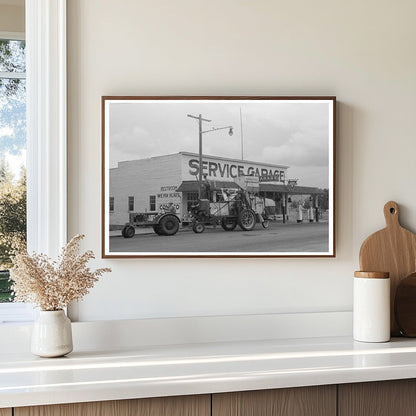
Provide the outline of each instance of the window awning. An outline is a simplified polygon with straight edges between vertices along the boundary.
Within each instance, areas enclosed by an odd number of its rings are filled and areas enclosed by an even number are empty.
[[[198,192],[199,190],[199,182],[197,181],[183,181],[176,191],[179,192]],[[223,188],[229,188],[238,189],[238,185],[234,182],[222,181],[208,181],[212,190],[220,190]]]
[[[293,195],[310,195],[321,194],[325,193],[321,189],[314,187],[301,186],[297,186],[290,188],[285,185],[274,184],[270,183],[264,183],[260,182],[260,192],[268,192],[287,193]]]
[[[300,186],[296,186],[291,189],[285,185],[279,184],[268,183],[260,182],[259,187],[260,192],[264,192],[287,193],[293,195],[310,195],[323,194],[323,190],[314,187]],[[179,187],[177,188],[177,192],[198,192],[199,188],[199,184],[198,181],[183,181]],[[225,188],[238,189],[238,185],[234,182],[226,181],[209,181],[212,190],[221,190],[221,188]]]

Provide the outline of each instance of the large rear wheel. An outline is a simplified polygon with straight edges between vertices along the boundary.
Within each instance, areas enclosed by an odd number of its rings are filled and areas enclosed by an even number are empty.
[[[236,228],[237,224],[237,220],[236,218],[224,217],[226,218],[222,218],[221,223],[222,228],[226,231],[232,231]]]
[[[160,234],[162,234],[168,236],[175,235],[179,229],[179,221],[177,217],[173,215],[165,215],[159,222],[158,227]]]
[[[266,221],[265,219],[262,223],[263,228],[267,229],[267,227],[268,229],[270,225],[270,221],[266,219]]]
[[[152,226],[155,233],[159,235],[162,235],[159,224],[155,224]]]
[[[255,215],[253,211],[249,209],[243,209],[240,213],[238,221],[239,226],[245,231],[250,231],[254,229],[256,222],[256,220]]]

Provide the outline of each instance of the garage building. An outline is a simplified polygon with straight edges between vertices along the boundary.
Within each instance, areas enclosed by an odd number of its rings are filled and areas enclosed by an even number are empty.
[[[143,159],[119,162],[117,167],[110,169],[110,230],[121,229],[129,220],[129,213],[157,212],[166,209],[174,210],[181,220],[186,221],[192,204],[198,199],[199,156],[195,153],[181,152],[174,154],[159,156]],[[224,188],[237,188],[235,178],[244,175],[257,176],[260,180],[260,195],[275,201],[276,207],[276,215],[282,215],[291,195],[317,195],[323,192],[318,188],[298,186],[291,182],[287,175],[288,166],[204,155],[202,165],[202,174],[207,177],[212,190],[220,190]]]

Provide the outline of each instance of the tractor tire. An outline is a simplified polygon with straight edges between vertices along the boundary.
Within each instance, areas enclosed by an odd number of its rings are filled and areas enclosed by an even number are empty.
[[[195,224],[194,222],[193,228],[192,228],[195,233],[202,233],[205,229],[205,228],[204,224],[200,222],[196,222]]]
[[[238,225],[245,231],[249,231],[253,230],[256,224],[256,219],[255,215],[252,210],[248,209],[244,209],[240,212],[238,220]]]
[[[267,229],[267,227],[268,229],[270,225],[270,221],[268,220],[264,220],[262,223],[263,228]]]
[[[221,223],[221,227],[222,227],[224,231],[232,231],[236,228],[237,224],[237,219],[233,218],[222,218]]]
[[[157,235],[163,235],[160,229],[160,226],[158,224],[154,224],[152,227],[154,231]]]
[[[162,217],[160,221],[159,220],[158,228],[161,236],[162,235],[171,236],[176,234],[178,232],[179,228],[179,221],[177,217],[173,215],[167,215],[163,217]]]
[[[135,234],[135,228],[132,226],[130,225],[128,225],[123,228],[122,234],[124,238],[132,238]]]

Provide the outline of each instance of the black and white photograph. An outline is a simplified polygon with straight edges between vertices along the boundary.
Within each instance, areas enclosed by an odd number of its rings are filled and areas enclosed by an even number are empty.
[[[334,237],[335,233],[334,185],[335,167],[335,97],[102,97],[102,166],[103,170],[102,203],[102,257],[335,257]]]

